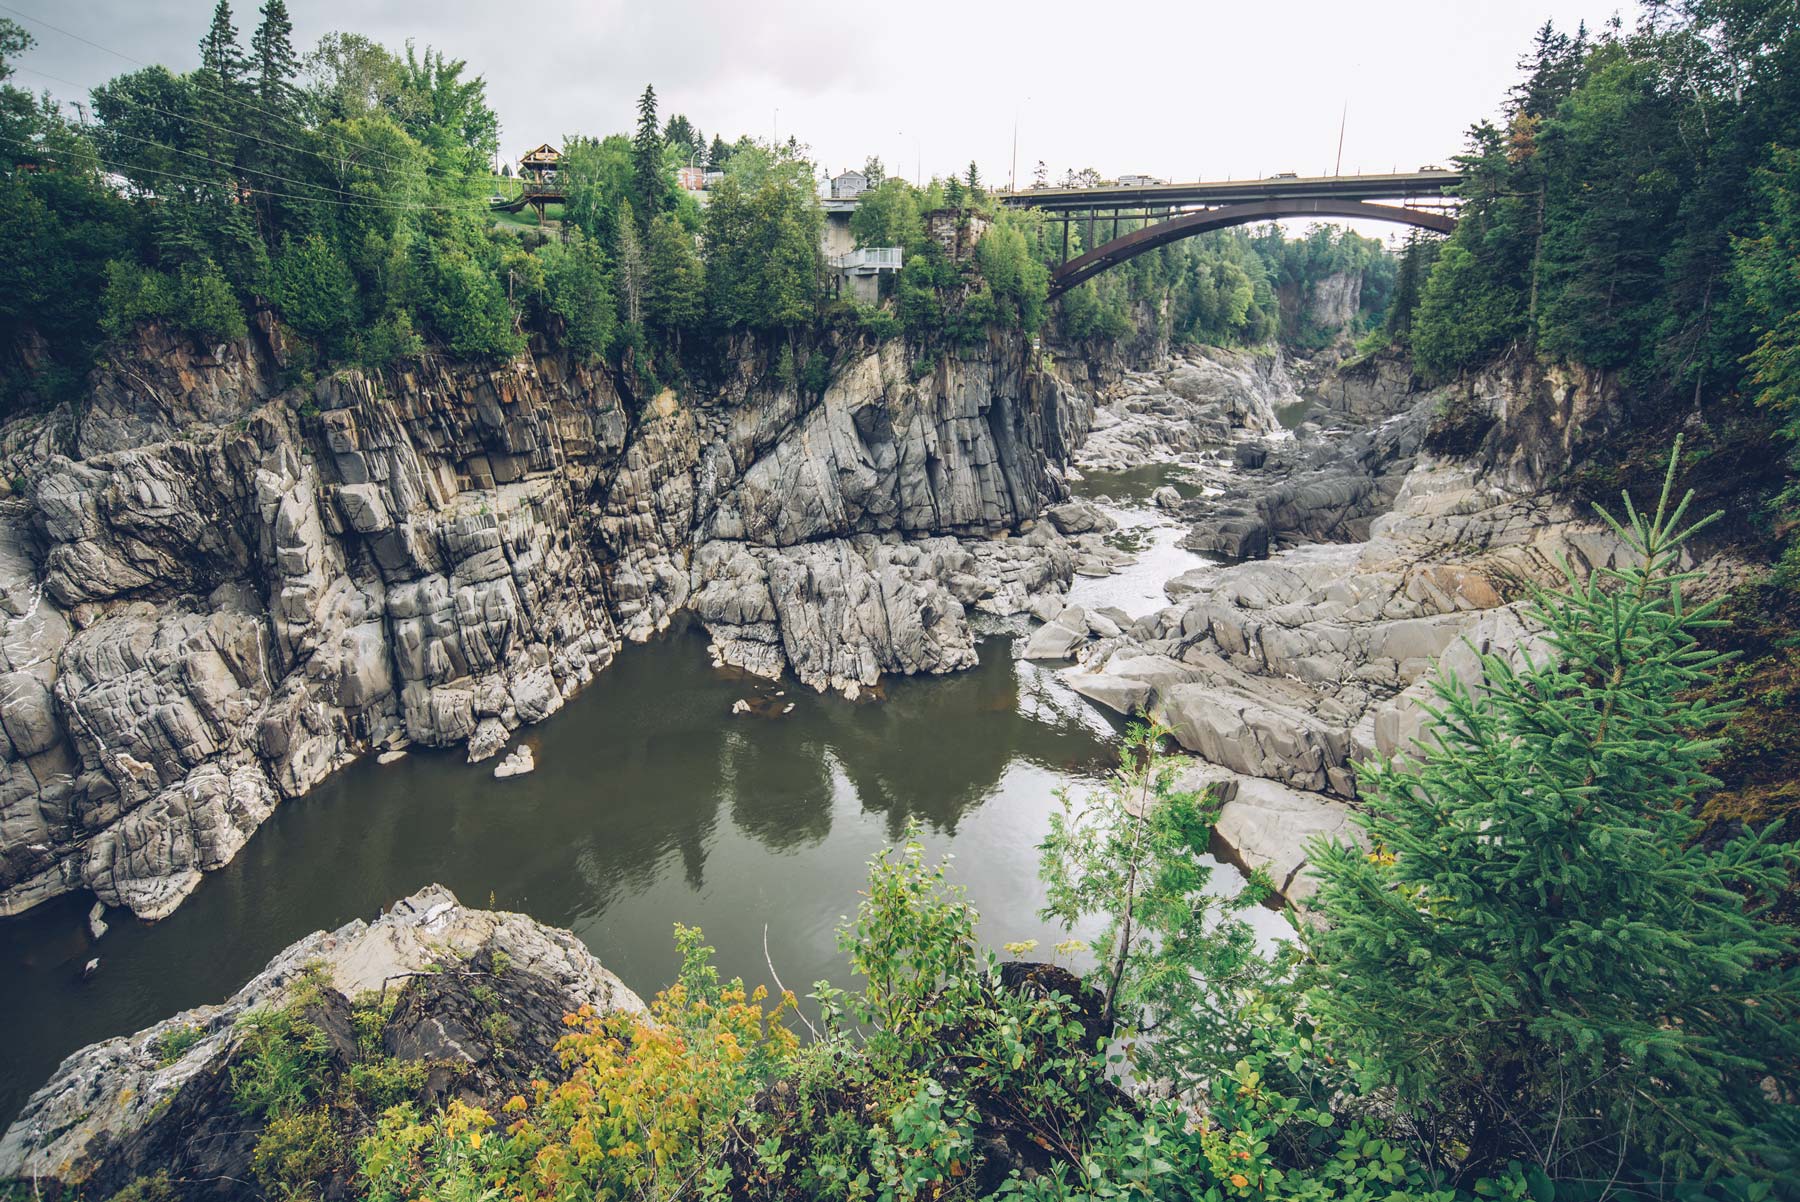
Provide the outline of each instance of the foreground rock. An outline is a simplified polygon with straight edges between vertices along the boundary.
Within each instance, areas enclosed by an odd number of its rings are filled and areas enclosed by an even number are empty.
[[[91,1045],[68,1058],[0,1139],[0,1179],[49,1197],[64,1189],[103,1199],[141,1178],[164,1174],[178,1199],[225,1199],[275,1193],[252,1161],[267,1124],[234,1093],[232,1071],[250,1055],[258,1018],[292,1006],[323,1046],[320,1090],[337,1092],[331,1115],[341,1149],[376,1115],[351,1091],[349,1067],[378,1058],[386,1065],[419,1066],[392,1075],[408,1083],[408,1099],[427,1105],[454,1096],[500,1103],[555,1060],[554,1043],[565,1032],[562,1017],[585,1004],[602,1011],[643,1011],[643,1002],[601,966],[573,936],[520,915],[467,909],[439,885],[400,901],[379,918],[308,936],[281,952],[262,972],[224,1003],[189,1010],[136,1034]],[[316,1186],[328,1196],[347,1185],[350,1165],[339,1157]],[[366,1014],[379,1026],[373,1050],[366,1036]]]

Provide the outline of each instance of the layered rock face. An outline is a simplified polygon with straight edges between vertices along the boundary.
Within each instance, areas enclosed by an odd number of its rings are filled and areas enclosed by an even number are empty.
[[[1404,378],[1380,405],[1371,389],[1303,428],[1299,439],[1238,444],[1230,451],[1239,469],[1223,493],[1181,503],[1190,546],[1239,562],[1193,569],[1166,583],[1170,605],[1110,635],[1058,616],[1031,643],[1078,662],[1062,674],[1075,690],[1120,713],[1149,712],[1200,758],[1189,785],[1215,787],[1225,803],[1216,833],[1241,860],[1266,868],[1291,900],[1308,896],[1304,844],[1313,834],[1345,835],[1360,763],[1373,757],[1406,756],[1422,733],[1434,673],[1481,688],[1483,653],[1519,662],[1544,652],[1523,600],[1531,583],[1555,585],[1566,561],[1580,575],[1614,564],[1623,549],[1604,526],[1543,495],[1547,476],[1567,466],[1580,440],[1603,433],[1610,404],[1603,381],[1501,368],[1440,393],[1417,393]],[[1470,455],[1437,454],[1447,422],[1469,422],[1481,432]]]
[[[1279,351],[1261,352],[1201,348],[1182,351],[1153,370],[1125,372],[1103,392],[1087,439],[1075,456],[1082,469],[1123,470],[1159,462],[1193,461],[1244,435],[1277,437],[1281,429],[1276,410],[1302,400]]]
[[[1074,557],[1054,530],[1013,535],[1064,489],[1056,467],[1086,433],[1092,401],[1029,363],[1023,339],[996,338],[913,380],[903,349],[841,348],[834,382],[822,395],[804,394],[746,347],[730,377],[701,392],[630,398],[610,376],[549,353],[493,367],[428,361],[381,378],[351,371],[283,392],[272,340],[203,349],[153,331],[96,375],[81,413],[0,431],[4,474],[17,488],[0,503],[0,914],[82,887],[151,919],[169,913],[206,872],[227,862],[281,798],[299,795],[357,755],[406,745],[467,745],[472,759],[498,753],[516,727],[545,718],[609,662],[623,639],[648,639],[686,609],[713,628],[719,660],[852,693],[887,672],[952,671],[974,663],[968,607],[1014,612],[1068,583]]]
[[[0,1139],[0,1182],[18,1182],[46,1197],[67,1189],[88,1197],[109,1197],[139,1178],[162,1175],[183,1199],[233,1199],[256,1193],[253,1155],[265,1123],[237,1098],[232,1071],[245,1063],[258,1019],[290,1007],[319,1034],[321,1075],[340,1081],[371,1054],[352,1017],[357,1004],[377,1018],[379,1054],[419,1068],[414,1102],[424,1106],[458,1097],[498,1104],[553,1062],[565,1015],[589,1005],[599,1012],[643,1012],[644,1003],[596,961],[574,936],[517,914],[467,909],[447,889],[434,885],[395,903],[380,917],[309,935],[285,949],[228,1001],[183,1012],[140,1032],[88,1046],[66,1060]],[[354,1122],[348,1106],[332,1107],[333,1122]],[[338,1132],[346,1148],[361,1131]],[[489,1016],[505,1016],[504,1038]],[[367,1009],[370,999],[392,1003]]]

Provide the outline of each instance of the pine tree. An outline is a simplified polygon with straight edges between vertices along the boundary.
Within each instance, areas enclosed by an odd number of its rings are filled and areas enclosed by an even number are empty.
[[[242,121],[242,80],[246,62],[237,42],[238,35],[227,0],[218,0],[208,31],[199,44],[202,63],[196,104],[203,122],[203,140],[207,156],[214,162],[206,165],[222,178],[233,174],[238,157],[235,141],[226,131],[238,129]]]
[[[1386,332],[1397,344],[1406,345],[1409,341],[1415,314],[1423,293],[1423,287],[1441,244],[1439,240],[1416,229],[1410,232],[1401,255],[1385,321]]]
[[[694,246],[694,238],[674,215],[666,213],[660,215],[652,222],[647,241],[643,302],[644,315],[651,325],[675,335],[696,325],[704,312],[703,270]]]
[[[1500,655],[1482,656],[1482,692],[1438,681],[1432,729],[1409,763],[1377,765],[1359,775],[1367,808],[1356,817],[1370,849],[1333,843],[1312,848],[1320,926],[1311,936],[1311,1011],[1364,1075],[1364,1087],[1394,1090],[1394,1105],[1440,1160],[1468,1181],[1518,1159],[1550,1176],[1655,1181],[1741,1173],[1775,1175],[1791,1169],[1793,1112],[1769,1096],[1794,1097],[1800,1041],[1800,933],[1765,921],[1766,899],[1779,892],[1797,855],[1764,832],[1705,848],[1692,808],[1717,745],[1703,736],[1730,708],[1696,698],[1696,688],[1719,670],[1720,656],[1697,645],[1719,602],[1689,608],[1682,596],[1699,574],[1678,568],[1690,536],[1710,519],[1683,528],[1689,501],[1670,507],[1676,458],[1672,458],[1656,513],[1645,517],[1627,502],[1623,524],[1602,512],[1631,561],[1580,580],[1571,569],[1563,591],[1537,594],[1531,614],[1544,628],[1547,652],[1516,668]]]
[[[647,231],[650,224],[666,205],[668,187],[663,160],[664,143],[658,127],[656,97],[653,85],[646,85],[638,103],[639,121],[633,144],[633,194],[634,206],[640,226]]]
[[[731,148],[723,140],[721,136],[715,134],[708,151],[707,160],[708,167],[713,170],[723,170],[731,158]]]
[[[968,166],[965,181],[968,189],[973,197],[980,197],[980,178],[976,162],[971,160]]]
[[[286,113],[293,91],[292,81],[299,66],[291,42],[292,26],[284,0],[266,0],[260,11],[262,19],[251,39],[252,61],[256,72],[258,93],[262,104]]]
[[[212,73],[216,79],[216,86],[227,89],[239,81],[245,65],[244,58],[237,42],[238,32],[233,20],[228,0],[218,0],[207,32],[199,44],[203,69]]]

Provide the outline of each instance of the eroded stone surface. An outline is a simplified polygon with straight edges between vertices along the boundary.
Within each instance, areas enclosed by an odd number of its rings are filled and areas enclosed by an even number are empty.
[[[227,862],[280,799],[300,795],[355,757],[404,745],[466,746],[471,761],[497,754],[520,726],[545,719],[610,662],[622,640],[651,638],[686,608],[712,627],[721,660],[853,694],[889,672],[951,672],[975,663],[970,613],[1014,614],[1064,590],[1075,570],[1108,570],[1098,533],[1067,538],[1035,515],[1067,496],[1059,468],[1087,430],[1092,400],[1037,366],[1022,338],[1003,338],[946,358],[916,381],[902,347],[849,349],[822,396],[781,384],[775,366],[746,346],[729,377],[704,393],[631,397],[612,376],[546,351],[497,366],[431,360],[378,377],[350,370],[321,380],[309,394],[277,393],[279,342],[269,330],[241,345],[204,349],[149,328],[94,374],[90,405],[68,420],[16,423],[0,431],[4,478],[25,484],[0,507],[0,914],[84,887],[147,918],[167,915],[205,873]]]
[[[467,909],[444,887],[433,885],[397,902],[378,918],[312,934],[289,946],[226,1002],[189,1009],[140,1032],[90,1045],[67,1058],[0,1139],[0,1181],[32,1181],[48,1195],[58,1183],[107,1197],[140,1175],[163,1172],[179,1183],[180,1197],[241,1198],[260,1124],[235,1105],[229,1086],[230,1067],[248,1032],[243,1020],[257,1010],[287,1005],[302,975],[312,973],[320,991],[306,1016],[325,1033],[334,1065],[356,1055],[347,1002],[381,992],[400,999],[381,1036],[389,1054],[432,1064],[426,1091],[440,1096],[452,1087],[468,1096],[517,1087],[549,1060],[562,1015],[587,1004],[599,1011],[643,1012],[646,1006],[566,931],[546,927],[521,914]],[[513,1042],[539,1055],[509,1055],[486,1037],[477,1021],[463,1021],[452,979],[429,974],[436,967],[457,978],[475,972],[512,1021]],[[179,1033],[194,1039],[177,1057],[165,1056],[168,1038]]]

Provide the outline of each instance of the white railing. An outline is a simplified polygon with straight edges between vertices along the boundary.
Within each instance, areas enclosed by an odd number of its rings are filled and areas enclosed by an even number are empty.
[[[902,247],[873,247],[860,249],[831,257],[830,264],[833,268],[844,270],[900,270],[902,266]]]

